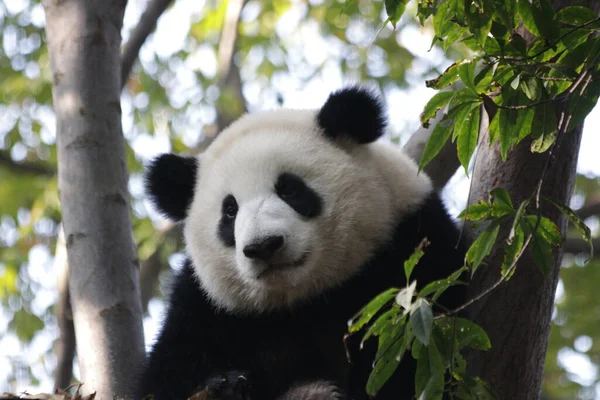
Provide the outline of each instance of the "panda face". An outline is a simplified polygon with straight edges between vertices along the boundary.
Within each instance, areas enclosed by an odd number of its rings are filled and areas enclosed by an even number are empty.
[[[431,191],[431,183],[400,150],[386,144],[373,142],[381,132],[372,133],[383,126],[378,113],[360,114],[360,102],[366,103],[369,110],[378,109],[369,95],[351,90],[329,100],[319,111],[281,110],[246,115],[224,130],[196,160],[185,159],[176,164],[167,154],[151,166],[147,181],[155,203],[166,215],[178,220],[184,219],[184,235],[187,249],[200,284],[216,306],[237,313],[251,313],[290,308],[343,283],[358,273],[360,269],[389,238],[403,214],[416,208]]]

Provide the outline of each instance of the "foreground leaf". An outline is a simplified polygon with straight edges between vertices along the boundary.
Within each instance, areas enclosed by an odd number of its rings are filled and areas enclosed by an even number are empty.
[[[372,319],[373,316],[387,303],[395,297],[399,290],[395,288],[391,288],[380,294],[372,300],[358,313],[349,321],[349,332],[355,332],[359,330]]]
[[[426,355],[422,354],[417,362],[417,368],[415,376],[415,389],[419,400],[438,400],[442,398],[444,383],[444,374],[445,370],[443,358],[433,341],[427,348]]]
[[[426,346],[428,346],[433,324],[433,315],[431,307],[425,300],[419,298],[420,303],[419,307],[415,310],[411,316],[409,321],[413,332],[418,340]]]
[[[412,271],[424,254],[424,248],[431,244],[427,240],[427,238],[424,238],[417,247],[411,256],[404,263],[404,268],[406,279],[409,282]]]
[[[436,94],[431,98],[425,107],[423,112],[421,115],[421,123],[423,127],[428,128],[429,126],[428,121],[436,115],[437,111],[446,106],[451,100],[455,93],[454,91],[444,91]]]
[[[491,251],[494,245],[499,232],[500,225],[496,222],[493,222],[481,233],[468,250],[466,256],[466,261],[470,268],[472,277],[475,272],[483,260]]]
[[[569,207],[556,200],[552,199],[548,197],[544,197],[553,204],[568,218],[571,223],[575,228],[582,236],[584,240],[590,247],[590,260],[593,256],[593,246],[591,234],[591,230],[575,212]]]

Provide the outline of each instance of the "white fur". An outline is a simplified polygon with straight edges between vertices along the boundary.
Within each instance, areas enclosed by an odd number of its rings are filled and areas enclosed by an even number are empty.
[[[305,384],[295,386],[290,389],[282,396],[277,399],[279,400],[337,400],[343,398],[338,388],[332,383],[325,381],[316,381]]]
[[[315,121],[315,111],[279,110],[244,116],[222,132],[200,158],[195,195],[186,220],[184,233],[187,247],[202,286],[218,307],[240,312],[257,312],[291,306],[297,302],[317,295],[325,289],[339,285],[355,274],[381,244],[390,237],[391,231],[405,213],[417,208],[432,190],[431,181],[422,173],[417,176],[417,166],[398,147],[380,142],[364,145],[347,142],[334,143],[323,136]],[[323,200],[323,209],[319,217],[307,219],[300,216],[274,193],[274,184],[282,171],[299,175]],[[282,235],[285,239],[285,246],[278,254],[277,263],[292,264],[307,253],[307,260],[302,266],[284,269],[262,276],[265,264],[245,257],[242,248],[257,238],[270,235]],[[222,200],[231,193],[238,201],[239,209],[235,224],[236,248],[224,247],[217,234]]]

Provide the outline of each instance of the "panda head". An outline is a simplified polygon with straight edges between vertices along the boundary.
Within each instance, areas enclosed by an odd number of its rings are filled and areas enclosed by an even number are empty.
[[[216,305],[233,312],[259,312],[292,307],[342,283],[359,272],[361,267],[390,237],[395,226],[404,214],[417,207],[432,189],[429,179],[422,174],[418,176],[416,166],[398,149],[375,140],[383,134],[385,127],[384,111],[378,99],[369,91],[353,87],[332,93],[320,110],[279,110],[246,115],[224,130],[203,154],[195,158],[185,158],[169,154],[160,156],[147,169],[147,190],[157,208],[173,220],[184,222],[185,243],[200,284]]]

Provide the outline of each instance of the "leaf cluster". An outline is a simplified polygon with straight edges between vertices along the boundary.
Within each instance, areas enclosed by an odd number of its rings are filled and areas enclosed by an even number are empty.
[[[466,268],[464,267],[451,274],[448,278],[432,282],[419,289],[415,280],[402,289],[392,288],[380,294],[362,309],[349,323],[350,333],[363,332],[362,345],[366,340],[376,337],[378,341],[378,348],[374,362],[374,366],[367,383],[366,390],[369,395],[375,395],[396,370],[401,361],[406,357],[411,357],[418,361],[415,379],[416,395],[418,399],[441,399],[445,392],[449,392],[458,399],[496,399],[495,395],[484,382],[479,379],[470,377],[466,374],[466,362],[461,352],[468,348],[485,351],[491,347],[490,341],[483,329],[471,321],[453,316],[434,316],[432,308],[438,298],[450,287],[464,283],[459,280]],[[404,271],[408,282],[425,249],[429,242],[425,238],[412,255],[404,264]]]

